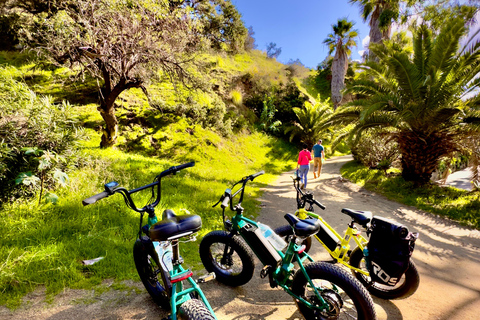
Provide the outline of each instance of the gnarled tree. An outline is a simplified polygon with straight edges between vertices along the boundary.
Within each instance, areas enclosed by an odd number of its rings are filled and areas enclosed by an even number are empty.
[[[98,109],[105,123],[100,147],[110,147],[116,143],[118,132],[117,119],[115,115],[115,101],[122,92],[131,88],[140,88],[147,94],[145,83],[160,71],[169,75],[172,80],[185,80],[189,78],[184,65],[193,60],[193,55],[207,45],[231,40],[228,45],[243,47],[243,42],[246,35],[246,29],[241,22],[239,14],[235,15],[231,5],[225,5],[223,1],[208,1],[201,6],[192,8],[193,1],[161,1],[141,0],[135,1],[109,0],[78,0],[72,5],[71,1],[59,1],[55,13],[43,14],[37,21],[36,34],[31,35],[35,41],[34,46],[61,64],[78,65],[99,80],[100,101]],[[217,11],[212,19],[212,11],[218,4],[224,11]],[[244,37],[238,37],[237,42],[233,41],[233,35],[242,34],[241,27],[244,32]],[[220,19],[221,14],[227,14],[224,20]],[[229,21],[223,25],[221,21]],[[220,33],[224,38],[217,37]],[[218,32],[213,32],[216,27]]]
[[[183,78],[186,74],[182,65],[188,55],[194,51],[199,43],[199,37],[195,27],[195,23],[185,12],[168,10],[168,6],[146,0],[133,3],[124,1],[88,0],[76,1],[75,6],[65,5],[52,16],[39,22],[38,32],[34,37],[37,41],[36,46],[58,62],[73,65],[79,65],[99,80],[100,94],[100,104],[98,109],[105,122],[100,147],[111,147],[116,143],[118,132],[118,123],[115,114],[115,101],[122,92],[131,88],[141,88],[146,93],[144,82],[160,68],[172,77]]]

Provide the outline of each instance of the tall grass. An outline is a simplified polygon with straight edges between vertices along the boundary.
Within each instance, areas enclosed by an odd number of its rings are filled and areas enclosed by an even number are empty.
[[[94,129],[103,123],[90,94],[95,91],[91,78],[77,91],[65,85],[65,79],[71,71],[60,69],[45,70],[37,69],[25,58],[19,59],[18,64],[12,62],[12,56],[0,55],[0,63],[9,63],[11,67],[1,69],[18,80],[22,79],[37,93],[47,93],[58,99],[66,98],[79,104],[74,105],[90,139],[80,143],[82,155],[74,171],[68,172],[70,178],[68,186],[54,192],[59,196],[59,203],[37,205],[37,199],[21,199],[5,204],[0,210],[0,304],[13,308],[19,306],[24,295],[40,286],[45,287],[49,298],[66,288],[100,288],[103,279],[114,279],[115,283],[128,279],[139,280],[133,263],[132,250],[139,226],[139,215],[126,207],[121,196],[116,195],[84,208],[80,201],[102,191],[105,183],[115,181],[129,189],[150,183],[157,174],[171,166],[195,160],[196,165],[175,176],[166,177],[162,184],[162,200],[157,209],[157,216],[167,207],[179,213],[186,211],[202,216],[203,227],[196,242],[182,243],[182,254],[188,266],[201,274],[202,268],[198,254],[198,247],[201,237],[211,230],[222,228],[221,209],[211,208],[226,188],[245,176],[263,170],[267,173],[247,186],[243,205],[247,216],[255,217],[259,211],[258,199],[262,187],[273,181],[278,174],[294,167],[297,151],[288,144],[260,133],[241,133],[233,137],[210,125],[208,130],[181,116],[151,112],[143,94],[134,90],[124,93],[119,101],[118,114],[121,126],[118,149],[99,149],[100,135]],[[246,70],[280,81],[284,81],[282,65],[273,60],[261,61],[264,57],[258,52],[250,56],[246,55],[213,58],[220,71],[214,82],[222,85]],[[199,104],[219,108],[219,102],[197,92],[185,92],[182,87],[176,91],[162,83],[151,83],[152,98],[160,110],[171,108],[187,96]],[[130,112],[148,118],[149,128],[125,121],[125,115]],[[135,195],[134,199],[140,207],[149,200],[151,195],[147,190]],[[99,257],[105,257],[94,265],[84,266],[81,261]]]
[[[162,200],[157,211],[158,216],[167,207],[181,214],[185,210],[202,217],[203,226],[198,239],[211,230],[222,228],[221,211],[212,207],[225,189],[242,177],[264,169],[267,173],[248,185],[244,205],[247,214],[253,217],[259,212],[257,197],[261,194],[260,188],[271,182],[279,173],[294,166],[295,151],[285,144],[260,133],[240,136],[233,140],[226,140],[215,134],[197,129],[198,134],[180,133],[172,137],[171,148],[178,152],[168,153],[168,158],[143,156],[112,149],[105,150],[97,148],[99,136],[95,136],[83,146],[85,166],[70,174],[70,185],[57,192],[61,199],[59,204],[37,206],[36,201],[19,201],[5,205],[0,212],[0,289],[0,302],[9,307],[19,306],[22,296],[41,285],[45,286],[48,295],[52,296],[65,288],[93,288],[107,278],[117,281],[128,279],[138,280],[132,256],[132,249],[139,227],[139,215],[126,207],[121,196],[115,195],[88,207],[82,207],[81,200],[104,190],[102,185],[112,180],[129,189],[150,183],[157,174],[171,166],[190,161],[196,161],[195,167],[186,169],[178,175],[165,178],[162,184]],[[201,273],[202,268],[198,255],[198,241],[182,244],[182,253],[188,266]],[[147,191],[135,195],[134,199],[140,207],[149,200],[151,194]],[[96,264],[89,266],[82,265],[82,260],[100,257],[106,257]]]

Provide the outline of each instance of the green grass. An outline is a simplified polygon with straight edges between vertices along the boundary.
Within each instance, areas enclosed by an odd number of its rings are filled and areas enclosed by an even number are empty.
[[[81,205],[81,200],[102,191],[104,184],[112,180],[129,189],[150,183],[157,174],[171,166],[194,160],[196,165],[176,175],[165,178],[162,184],[162,200],[157,211],[158,215],[167,207],[179,213],[186,211],[202,216],[203,227],[196,242],[182,244],[182,253],[188,266],[201,273],[202,266],[198,256],[198,247],[201,237],[209,231],[222,228],[221,211],[218,207],[212,208],[225,189],[246,175],[265,169],[266,173],[246,188],[244,206],[247,216],[254,217],[260,212],[257,199],[261,193],[259,188],[273,181],[279,173],[292,168],[295,162],[296,151],[286,144],[260,133],[239,136],[235,139],[229,140],[197,127],[193,127],[193,131],[178,131],[182,124],[173,124],[165,130],[169,138],[157,156],[151,157],[129,153],[116,149],[98,149],[99,135],[91,130],[92,139],[82,143],[84,167],[70,173],[70,182],[68,186],[55,192],[61,197],[59,204],[37,206],[36,199],[9,203],[0,210],[0,262],[0,300],[3,305],[13,308],[20,306],[22,296],[42,285],[50,298],[65,288],[94,288],[100,286],[103,279],[113,279],[117,283],[127,279],[139,280],[133,263],[132,250],[139,226],[139,214],[127,208],[120,195],[112,196],[86,208]],[[150,192],[137,193],[134,199],[140,207],[150,199]],[[96,258],[101,256],[106,258],[91,266],[83,266],[81,260]]]
[[[374,191],[400,203],[416,207],[422,210],[429,212],[455,220],[465,225],[480,229],[480,193],[457,189],[452,187],[443,187],[433,184],[418,188],[414,187],[411,182],[407,182],[400,176],[398,171],[390,170],[387,178],[382,170],[375,170],[367,168],[355,161],[351,161],[343,166],[341,170],[342,176],[364,187],[369,190]]]

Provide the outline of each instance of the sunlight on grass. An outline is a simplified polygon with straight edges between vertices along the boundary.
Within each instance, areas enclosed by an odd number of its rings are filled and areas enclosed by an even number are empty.
[[[450,187],[431,184],[419,188],[415,188],[412,183],[404,181],[397,170],[390,169],[388,177],[380,170],[369,169],[354,161],[351,161],[344,165],[341,170],[342,176],[368,189],[383,195],[390,199],[407,205],[414,206],[420,209],[456,220],[464,224],[480,230],[480,196],[479,192],[471,192]]]
[[[196,127],[193,135],[186,131],[178,132],[178,125],[173,125],[169,141],[164,146],[166,153],[159,152],[156,157],[148,157],[138,154],[126,153],[116,148],[102,149],[98,148],[100,133],[92,131],[90,140],[81,142],[86,165],[69,174],[70,182],[68,186],[56,191],[61,200],[58,204],[37,206],[35,202],[14,202],[6,204],[0,212],[0,241],[2,245],[0,252],[0,288],[0,301],[10,307],[19,307],[21,296],[44,284],[48,294],[55,294],[66,288],[91,288],[100,284],[104,278],[119,281],[130,279],[138,280],[132,256],[132,248],[138,232],[139,214],[127,208],[121,196],[115,195],[90,206],[82,207],[81,200],[101,192],[105,183],[115,181],[129,190],[150,183],[157,174],[173,165],[195,160],[196,166],[184,170],[176,176],[170,176],[162,180],[162,200],[157,209],[158,216],[166,207],[180,213],[185,211],[202,216],[203,227],[196,242],[182,244],[182,254],[188,266],[201,274],[203,268],[198,255],[198,247],[201,237],[209,231],[222,228],[221,210],[212,207],[226,188],[246,175],[265,170],[266,174],[249,184],[243,204],[248,216],[256,216],[260,210],[257,199],[261,194],[260,188],[272,182],[278,174],[293,167],[296,153],[291,147],[261,133],[239,135],[236,139],[228,140],[208,131]],[[134,195],[134,199],[139,206],[146,204],[152,196],[148,190]],[[80,261],[100,257],[106,258],[91,266],[84,266]]]

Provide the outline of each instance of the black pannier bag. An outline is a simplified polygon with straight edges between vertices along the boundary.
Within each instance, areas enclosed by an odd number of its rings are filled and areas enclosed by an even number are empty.
[[[418,233],[412,233],[404,226],[392,220],[386,218],[374,216],[371,221],[370,236],[369,241],[367,246],[368,250],[367,265],[372,281],[378,282],[388,285],[395,285],[399,280],[408,267],[410,258],[414,250],[415,242],[418,237]]]

